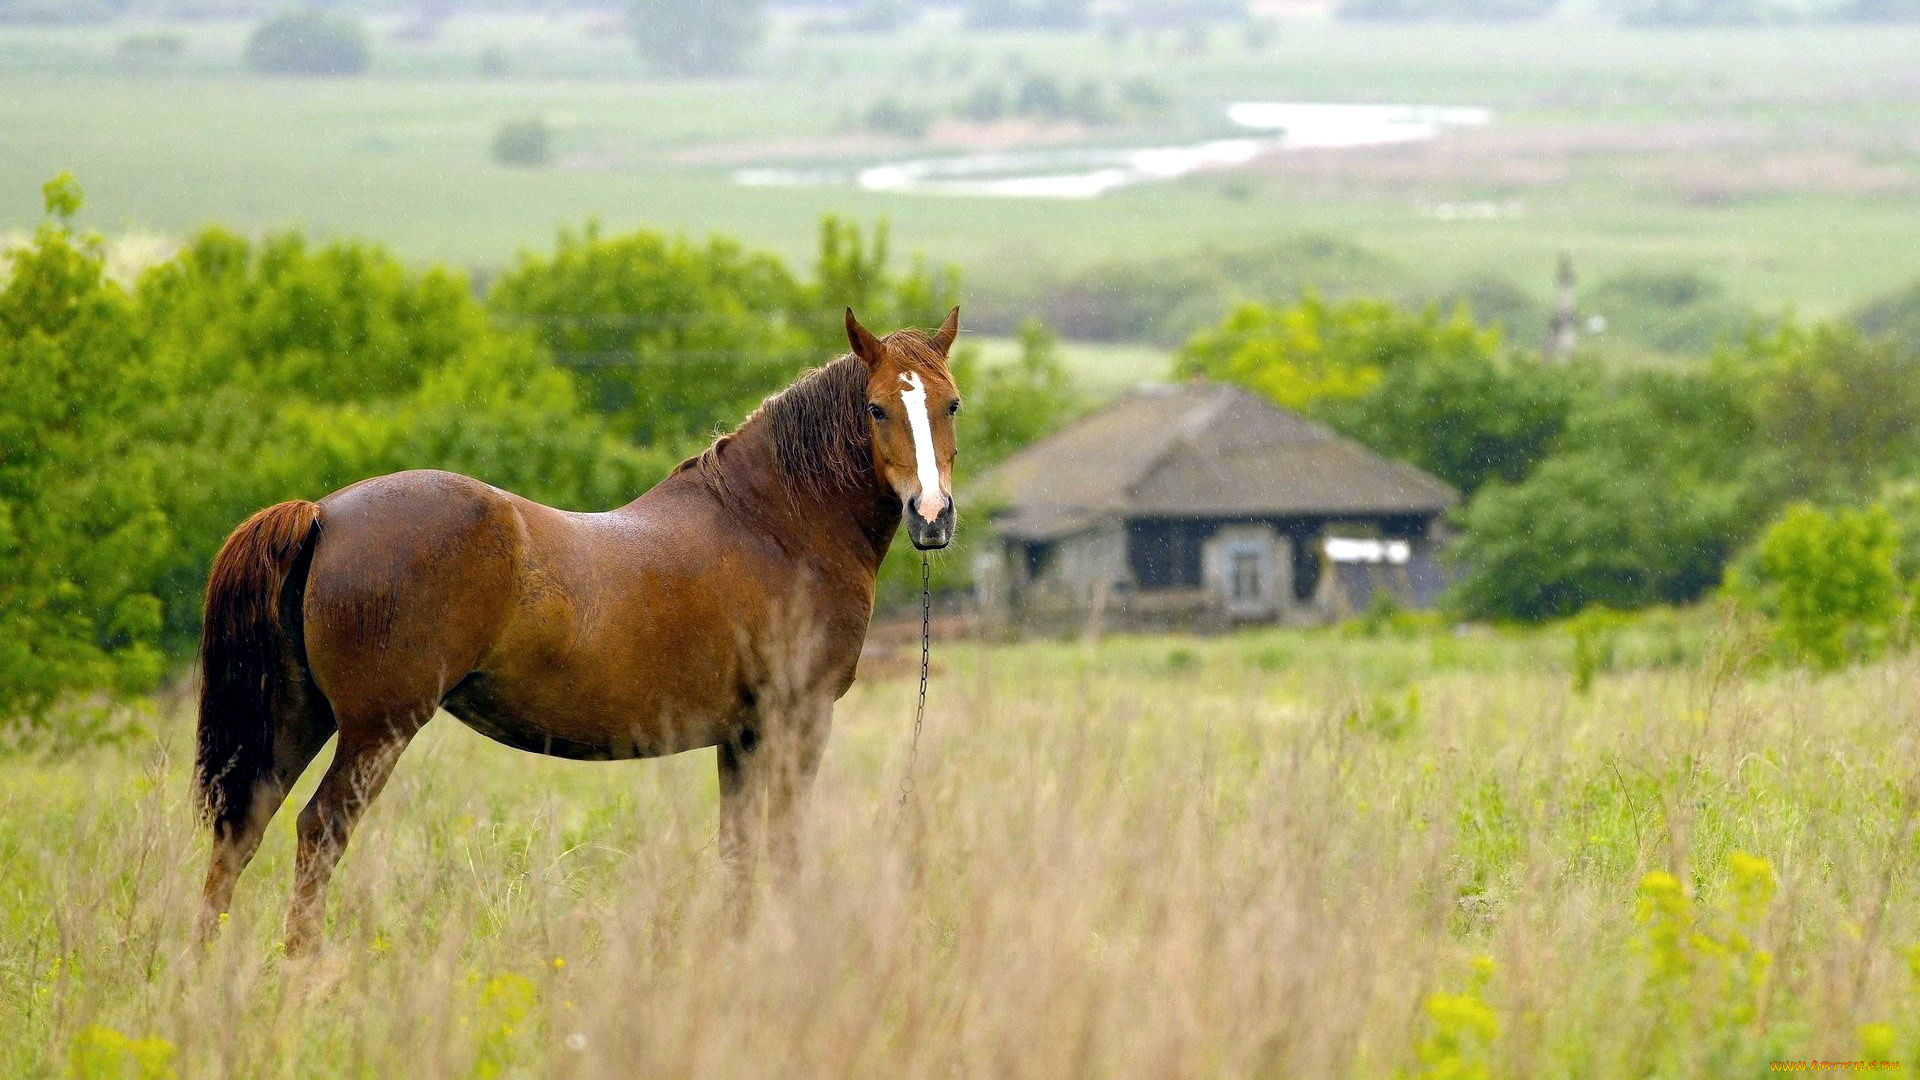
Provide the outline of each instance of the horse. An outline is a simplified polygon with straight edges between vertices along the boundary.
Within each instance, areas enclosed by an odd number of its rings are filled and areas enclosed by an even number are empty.
[[[721,857],[737,893],[751,883],[762,850],[791,868],[798,820],[830,732],[833,705],[851,686],[875,599],[878,569],[901,522],[917,550],[945,548],[955,529],[951,476],[959,396],[946,361],[959,329],[957,306],[934,333],[905,328],[878,339],[847,309],[848,353],[808,372],[630,504],[600,514],[560,511],[449,471],[409,471],[363,480],[316,501],[287,501],[255,513],[229,536],[214,562],[206,589],[195,773],[199,808],[213,838],[198,935],[211,939],[276,810],[330,736],[338,742],[317,791],[298,816],[296,869],[283,946],[296,955],[318,943],[328,883],[352,832],[412,738],[442,709],[484,735],[522,751],[586,761],[643,758],[717,747]]]

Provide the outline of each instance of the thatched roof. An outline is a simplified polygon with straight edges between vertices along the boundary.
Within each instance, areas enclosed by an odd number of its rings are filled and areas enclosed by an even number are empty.
[[[1106,518],[1353,517],[1438,514],[1458,503],[1458,494],[1446,483],[1410,465],[1382,457],[1358,443],[1237,387],[1203,383],[1143,386],[1007,459],[986,476],[981,487],[1006,505],[996,524],[1004,535],[1035,541],[1068,535]]]

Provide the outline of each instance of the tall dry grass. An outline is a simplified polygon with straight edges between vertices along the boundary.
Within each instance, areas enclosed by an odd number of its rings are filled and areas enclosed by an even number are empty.
[[[714,852],[712,755],[619,764],[552,763],[490,744],[444,716],[429,726],[356,836],[335,882],[328,945],[312,960],[286,961],[275,949],[289,878],[292,809],[284,810],[216,948],[198,955],[187,945],[205,846],[187,800],[188,721],[169,713],[153,737],[64,759],[0,761],[0,997],[8,1011],[0,1067],[5,1076],[680,1077],[1751,1076],[1773,1059],[1851,1059],[1887,1048],[1920,1068],[1920,1005],[1906,951],[1920,943],[1920,878],[1914,833],[1920,676],[1909,659],[1828,676],[1730,674],[1716,657],[1601,677],[1588,696],[1571,693],[1560,639],[1349,641],[1327,634],[1273,634],[1202,643],[1147,638],[1098,646],[942,647],[911,812],[894,811],[913,683],[860,684],[844,703],[817,793],[801,878],[741,933],[725,918]],[[1728,874],[1736,851],[1763,858],[1773,885],[1746,916]],[[1667,909],[1644,882],[1658,870],[1682,883]]]

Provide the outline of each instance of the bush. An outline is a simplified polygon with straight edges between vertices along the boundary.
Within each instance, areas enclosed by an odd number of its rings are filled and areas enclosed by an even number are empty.
[[[863,118],[864,126],[874,131],[916,139],[924,136],[933,123],[933,116],[929,110],[908,104],[895,97],[889,96],[880,99],[868,108]]]
[[[129,66],[155,65],[169,63],[181,57],[185,51],[185,40],[177,34],[162,32],[128,34],[116,44],[116,55],[120,62]]]
[[[348,75],[362,73],[369,64],[369,38],[363,27],[356,21],[315,10],[304,10],[271,17],[256,27],[246,44],[244,56],[248,66],[263,73],[328,76]]]
[[[626,21],[638,51],[653,69],[662,74],[681,77],[723,74],[738,71],[764,36],[765,18],[762,0],[627,0]]]
[[[1610,277],[1596,284],[1581,300],[1582,312],[1605,318],[1607,334],[1618,335],[1659,350],[1680,353],[1702,354],[1749,331],[1760,319],[1754,311],[1729,298],[1722,282],[1694,272],[1634,271]]]
[[[970,293],[975,327],[1011,332],[1029,315],[1036,316],[1068,338],[1094,340],[1152,341],[1176,346],[1201,329],[1221,322],[1242,302],[1296,296],[1311,288],[1332,296],[1364,286],[1374,290],[1409,280],[1402,266],[1342,239],[1312,233],[1232,250],[1205,249],[1176,257],[1141,259],[1120,255],[1064,271],[1042,268],[1024,280],[988,281]]]
[[[538,166],[548,164],[551,158],[551,130],[542,117],[535,116],[503,122],[496,131],[492,145],[492,157],[498,163],[511,166]]]
[[[1864,335],[1890,339],[1895,346],[1909,353],[1920,355],[1920,280],[1896,292],[1868,301],[1855,311],[1848,321]]]
[[[1777,644],[1792,659],[1828,668],[1875,655],[1885,646],[1900,614],[1909,602],[1896,566],[1901,546],[1894,520],[1884,508],[1824,511],[1803,503],[1791,508],[1772,525],[1731,575],[1730,589],[1737,598],[1771,617]]]

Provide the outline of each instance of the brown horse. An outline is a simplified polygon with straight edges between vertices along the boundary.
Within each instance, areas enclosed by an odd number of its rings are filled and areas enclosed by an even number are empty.
[[[312,946],[323,923],[325,887],[353,828],[411,739],[442,707],[479,732],[520,750],[574,759],[615,760],[718,747],[722,854],[748,888],[760,847],[790,863],[796,816],[823,752],[834,702],[850,687],[874,602],[877,571],[902,517],[917,549],[944,548],[954,532],[950,481],[958,396],[945,360],[958,331],[957,307],[932,335],[908,328],[878,340],[846,312],[852,352],[805,375],[633,503],[605,513],[560,512],[457,474],[418,470],[366,480],[316,501],[286,502],[256,513],[229,537],[213,566],[206,597],[197,762],[198,791],[214,836],[200,932],[211,936],[272,816],[329,735],[339,735],[332,762],[299,819],[295,884],[285,932],[289,952]]]

